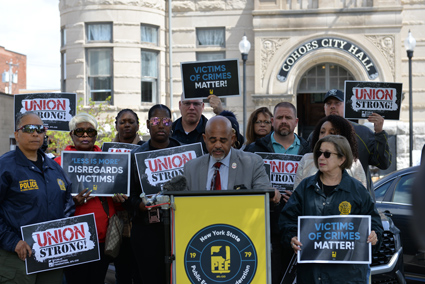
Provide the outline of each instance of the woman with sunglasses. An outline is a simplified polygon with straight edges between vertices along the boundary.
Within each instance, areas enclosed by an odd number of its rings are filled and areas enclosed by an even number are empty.
[[[147,210],[140,196],[142,191],[134,158],[134,154],[137,153],[180,146],[180,142],[171,137],[172,122],[170,109],[166,106],[161,104],[156,104],[150,108],[148,114],[147,127],[150,133],[151,138],[141,146],[132,151],[132,164],[131,193],[130,200],[134,215],[132,220],[131,241],[134,252],[136,256],[137,265],[142,283],[153,283],[158,284],[167,283],[165,277],[165,238],[164,225],[162,222],[154,223],[149,223],[148,214]],[[123,203],[125,196],[117,196]]]
[[[105,239],[109,220],[109,216],[113,216],[116,212],[116,208],[111,197],[99,197],[91,196],[91,191],[85,189],[73,197],[76,207],[75,216],[94,213],[98,238],[99,242],[100,260],[76,266],[72,266],[65,269],[65,273],[67,284],[103,284],[108,268],[109,264],[112,260],[110,257],[104,254]],[[95,118],[89,114],[85,113],[79,113],[71,119],[69,123],[70,133],[69,133],[74,145],[68,145],[63,151],[88,151],[101,152],[101,149],[95,144],[97,136],[97,130],[98,124]],[[61,164],[61,157],[57,157],[55,161]],[[108,213],[104,210],[108,210]]]
[[[312,137],[311,145],[315,145],[318,140],[328,135],[340,135],[345,137],[348,141],[352,150],[353,158],[354,159],[351,167],[346,171],[349,175],[357,179],[366,187],[367,185],[365,173],[358,157],[358,151],[356,135],[352,126],[345,118],[337,115],[330,115],[321,119],[314,129]],[[315,174],[318,170],[313,160],[313,153],[309,153],[304,155],[299,164],[294,183],[294,190],[298,186],[303,179]]]
[[[58,284],[62,283],[63,269],[53,270],[27,275],[24,260],[33,254],[32,248],[21,238],[21,226],[23,226],[68,217],[74,212],[74,206],[71,195],[71,184],[60,166],[44,154],[40,149],[43,143],[46,130],[40,117],[35,112],[26,112],[18,117],[16,121],[16,130],[14,134],[17,144],[16,150],[6,153],[0,157],[0,278],[2,283],[39,283]]]
[[[371,233],[367,236],[361,236],[355,242],[357,247],[371,242],[374,252],[379,249],[383,228],[379,214],[371,197],[364,186],[358,180],[349,176],[346,170],[350,168],[353,161],[352,148],[345,137],[338,135],[329,135],[316,142],[314,149],[314,162],[318,170],[316,174],[303,180],[294,192],[281,212],[279,220],[279,225],[282,235],[282,243],[291,247],[296,254],[303,249],[303,245],[298,238],[307,243],[311,235],[298,236],[298,216],[354,215],[371,216]],[[330,263],[297,263],[297,283],[357,283],[368,283],[368,264],[358,264],[346,263],[342,264]],[[337,230],[331,230],[325,233],[333,233]],[[347,231],[341,232],[348,235]]]

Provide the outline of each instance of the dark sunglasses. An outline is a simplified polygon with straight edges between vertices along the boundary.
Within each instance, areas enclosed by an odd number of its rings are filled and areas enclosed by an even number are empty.
[[[172,125],[172,121],[171,118],[163,117],[162,118],[158,117],[151,117],[149,121],[151,126],[155,126],[159,125],[160,121],[162,120],[163,125],[166,126],[170,126]]]
[[[73,134],[78,137],[83,137],[85,133],[86,133],[88,137],[95,137],[97,135],[97,131],[95,129],[91,128],[86,129],[82,128],[78,128],[74,130],[73,129]]]
[[[334,154],[338,156],[340,155],[338,153],[324,152],[323,152],[319,150],[316,153],[318,159],[322,154],[323,154],[326,159],[330,158],[331,154]]]
[[[47,128],[43,125],[38,125],[28,124],[23,126],[16,130],[18,131],[20,130],[25,133],[31,133],[31,134],[35,132],[35,131],[39,134],[43,133],[45,132]]]

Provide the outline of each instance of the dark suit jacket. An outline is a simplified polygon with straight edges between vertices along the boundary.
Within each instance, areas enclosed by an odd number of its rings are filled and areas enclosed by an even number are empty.
[[[228,185],[227,189],[235,189],[235,186],[241,186],[250,189],[265,189],[272,188],[269,179],[265,170],[264,163],[261,157],[255,154],[245,152],[232,148],[231,153],[229,167]],[[184,167],[184,174],[187,180],[187,186],[188,190],[206,190],[206,186],[207,180],[210,155],[207,154],[187,162]]]

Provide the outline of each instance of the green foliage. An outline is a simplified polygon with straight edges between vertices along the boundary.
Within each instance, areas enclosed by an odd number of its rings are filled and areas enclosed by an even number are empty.
[[[112,97],[108,97],[105,102],[100,103],[95,103],[90,98],[89,104],[84,107],[83,98],[79,98],[77,105],[77,113],[85,112],[93,116],[97,119],[98,125],[98,134],[97,139],[95,144],[100,147],[105,142],[111,142],[115,136],[116,131],[115,128],[115,118],[107,112],[107,106],[111,104],[109,103]],[[50,143],[48,148],[46,152],[55,154],[56,156],[60,156],[62,150],[64,150],[66,146],[73,145],[72,140],[68,132],[58,131],[47,131],[47,135],[49,136]]]

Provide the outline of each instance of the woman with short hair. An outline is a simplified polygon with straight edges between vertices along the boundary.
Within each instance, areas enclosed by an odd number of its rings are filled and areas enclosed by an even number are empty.
[[[116,212],[116,206],[111,197],[96,197],[91,195],[92,190],[84,189],[73,197],[76,207],[75,216],[94,213],[97,233],[99,241],[100,260],[66,268],[65,273],[67,284],[104,284],[104,280],[108,269],[109,264],[112,260],[112,258],[104,254],[106,234],[109,221],[109,217],[113,216]],[[68,145],[63,151],[88,151],[101,152],[101,149],[95,144],[97,136],[97,130],[98,124],[96,120],[92,115],[85,113],[79,113],[71,119],[69,123],[70,133],[69,133],[74,145]],[[61,164],[61,157],[57,157],[55,161]],[[104,210],[108,207],[108,213]]]
[[[314,148],[314,162],[318,170],[316,174],[303,180],[294,192],[280,214],[279,225],[282,235],[282,244],[290,245],[294,252],[298,253],[302,248],[303,244],[299,241],[298,230],[298,216],[351,215],[371,215],[371,232],[367,239],[361,239],[360,242],[371,243],[374,251],[379,249],[383,229],[380,217],[371,196],[363,185],[356,179],[348,175],[346,169],[350,168],[353,161],[351,146],[345,137],[338,135],[328,135],[317,142]],[[297,268],[297,283],[368,283],[368,265],[366,264],[298,263]],[[309,236],[301,236],[304,241]]]

